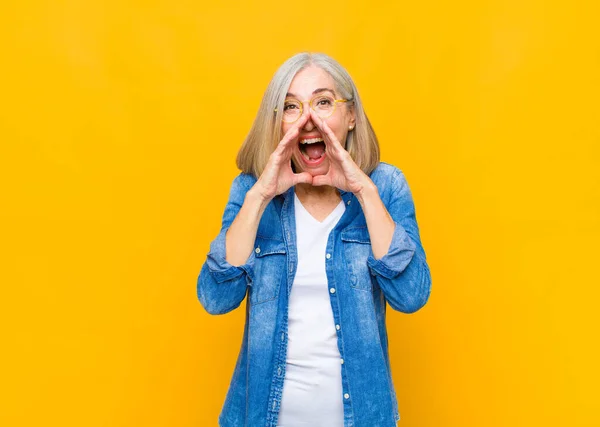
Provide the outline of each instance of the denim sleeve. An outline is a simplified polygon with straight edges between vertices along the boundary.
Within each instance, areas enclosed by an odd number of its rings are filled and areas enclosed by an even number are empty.
[[[415,207],[410,190],[404,174],[397,168],[392,175],[391,182],[387,184],[390,189],[390,196],[383,199],[387,209],[395,223],[395,228],[390,246],[387,253],[381,259],[375,259],[372,252],[366,260],[371,273],[375,278],[390,306],[395,310],[406,313],[412,313],[420,309],[428,300],[431,288],[431,277],[424,250],[421,243],[415,212]]]
[[[248,176],[241,174],[234,179],[231,187],[229,197],[222,219],[222,224],[220,232],[210,244],[210,248],[197,280],[197,293],[199,300],[207,312],[211,314],[224,314],[238,307],[246,296],[247,287],[251,284],[253,278],[254,252],[250,255],[245,264],[235,267],[226,261],[226,233],[242,206],[245,196],[251,185],[247,181]]]

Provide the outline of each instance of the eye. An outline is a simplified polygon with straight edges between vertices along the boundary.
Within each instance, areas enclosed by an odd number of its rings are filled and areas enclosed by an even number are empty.
[[[317,99],[316,100],[315,105],[318,106],[330,106],[333,104],[333,100],[331,98],[327,97],[322,97]]]
[[[284,104],[284,111],[288,111],[301,108],[300,107],[299,104],[299,102],[295,100],[286,100]]]

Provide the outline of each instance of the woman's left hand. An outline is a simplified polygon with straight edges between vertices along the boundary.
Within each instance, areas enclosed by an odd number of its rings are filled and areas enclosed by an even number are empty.
[[[313,123],[315,123],[323,135],[326,148],[326,155],[329,160],[330,165],[327,174],[314,176],[311,184],[315,186],[322,185],[329,185],[339,189],[357,194],[361,193],[367,186],[373,185],[371,180],[356,164],[348,152],[344,149],[331,129],[330,129],[325,120],[322,119],[310,108]]]

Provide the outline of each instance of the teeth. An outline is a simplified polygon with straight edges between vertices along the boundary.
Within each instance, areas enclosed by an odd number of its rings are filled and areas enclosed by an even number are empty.
[[[305,153],[301,153],[301,154],[307,161],[311,161],[310,157]],[[319,159],[312,159],[312,161],[318,160]],[[319,158],[323,157],[323,153]]]
[[[323,142],[323,138],[313,138],[311,139],[307,139],[300,141],[300,143],[305,144],[312,144],[318,142]]]

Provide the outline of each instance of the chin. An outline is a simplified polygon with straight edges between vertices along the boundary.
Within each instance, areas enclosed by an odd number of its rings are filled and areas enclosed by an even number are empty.
[[[322,165],[317,168],[305,170],[307,172],[313,176],[324,175],[328,173],[329,167],[328,165],[324,166]]]
[[[312,167],[308,165],[302,164],[302,160],[296,158],[295,162],[295,168],[296,172],[306,172],[313,176],[324,175],[328,173],[329,167],[329,163],[328,159],[324,159],[322,163],[316,166]]]

